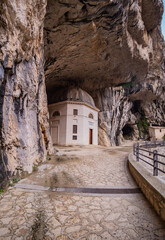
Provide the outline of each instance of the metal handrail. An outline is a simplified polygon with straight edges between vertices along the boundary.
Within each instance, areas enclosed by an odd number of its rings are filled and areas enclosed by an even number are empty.
[[[139,146],[142,146],[146,148],[149,147],[147,148],[152,148],[153,147],[154,148],[158,146],[165,146],[165,141],[161,140],[156,140],[158,141],[150,141],[152,142],[145,141],[140,143]]]
[[[149,159],[153,161],[153,158],[147,156],[139,152],[139,156],[140,155]]]
[[[141,149],[141,150],[147,152],[151,154],[153,154],[153,152],[151,151],[146,150],[142,148]]]
[[[158,156],[164,157],[165,155],[157,153]]]
[[[165,174],[165,171],[158,167],[159,164],[165,166],[165,163],[161,161],[157,158],[160,157],[161,157],[165,158],[165,155],[158,153],[158,150],[150,151],[143,148],[155,148],[159,146],[160,147],[165,146],[165,141],[159,141],[155,142],[155,141],[153,142],[146,142],[138,143],[133,145],[133,153],[136,157],[136,161],[138,161],[140,160],[144,162],[153,167],[153,174],[154,176],[158,176],[158,173],[159,171]],[[139,151],[150,153],[148,154],[153,154],[153,158],[145,155]],[[152,164],[148,162],[144,159],[142,157],[146,157],[145,158],[151,161],[152,159],[153,164]],[[141,157],[139,156],[143,156]]]

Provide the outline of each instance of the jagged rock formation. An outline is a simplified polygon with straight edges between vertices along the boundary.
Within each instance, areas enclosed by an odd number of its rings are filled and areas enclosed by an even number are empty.
[[[23,170],[28,172],[32,172],[32,166],[37,162],[44,160],[46,154],[49,147],[50,138],[49,135],[48,114],[47,109],[47,100],[45,88],[44,74],[43,39],[43,23],[46,5],[46,0],[41,0],[21,1],[15,0],[1,0],[0,3],[0,85],[0,168],[0,183],[6,176],[15,172]]]
[[[96,102],[96,106],[101,110],[99,114],[99,136],[100,144],[108,146],[114,145],[118,145],[124,140],[123,137],[127,139],[137,139],[141,137],[145,139],[149,139],[149,135],[147,129],[149,125],[154,125],[165,126],[165,78],[161,79],[155,81],[147,79],[142,83],[137,83],[133,82],[130,84],[123,84],[122,87],[110,88],[98,90],[96,92],[92,93],[94,97]],[[140,126],[143,127],[146,129],[139,129],[139,123],[146,126]]]
[[[130,119],[131,118],[130,111],[132,104],[129,100],[127,96],[125,96],[124,91],[122,87],[118,87],[116,88],[108,88],[104,90],[99,90],[96,92],[94,97],[96,105],[101,110],[99,113],[99,144],[102,145],[109,146],[114,145],[118,145],[121,143],[122,139],[122,130],[123,128]]]
[[[137,93],[134,93],[130,95],[130,100],[134,102],[138,100],[139,100],[139,109],[143,109],[144,112],[146,117],[149,124],[164,125],[165,125],[165,78],[162,79],[153,81],[146,80],[141,86],[140,85],[138,91],[136,92],[136,87],[135,87],[134,91]]]
[[[162,0],[104,0],[100,1],[88,0],[32,0],[28,1],[22,0],[0,0],[0,144],[1,148],[0,169],[0,182],[7,175],[22,169],[30,172],[35,162],[44,160],[46,153],[51,147],[47,106],[47,98],[45,88],[45,76],[48,99],[61,88],[71,86],[78,86],[90,93],[95,97],[97,105],[100,109],[100,142],[107,145],[120,143],[125,127],[133,126],[134,134],[138,131],[135,123],[141,111],[132,112],[135,101],[139,101],[142,108],[150,122],[155,121],[156,116],[159,123],[164,124],[164,99],[159,94],[165,90],[162,84],[163,78],[163,56],[160,23],[163,10]],[[131,87],[121,91],[110,88],[129,83]],[[142,93],[148,100],[141,99]],[[43,22],[45,26],[43,37]],[[152,114],[148,109],[154,110]],[[45,63],[45,75],[44,72],[44,61]]]
[[[91,93],[95,100],[96,106],[100,109],[99,118],[99,144],[107,146],[118,145],[123,142],[124,139],[137,139],[141,137],[148,140],[149,137],[147,129],[150,124],[159,125],[165,126],[165,94],[163,82],[156,82],[153,86],[152,82],[147,81],[142,84],[138,84],[134,86],[126,85],[121,86],[123,87],[117,87],[102,89],[96,91]],[[139,129],[139,123],[142,124],[141,128],[147,128],[145,129]],[[147,124],[147,126],[143,126],[143,124]]]

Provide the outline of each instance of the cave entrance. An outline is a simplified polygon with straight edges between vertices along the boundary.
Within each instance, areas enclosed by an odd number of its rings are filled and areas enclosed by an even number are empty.
[[[133,106],[131,110],[133,114],[138,114],[136,113],[140,112],[141,108],[141,100],[137,100],[133,102]]]
[[[133,127],[131,125],[127,124],[123,127],[123,129],[122,130],[124,139],[128,140],[132,140],[133,139],[134,131]]]

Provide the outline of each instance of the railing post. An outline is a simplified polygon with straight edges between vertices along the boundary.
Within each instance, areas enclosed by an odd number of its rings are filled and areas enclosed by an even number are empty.
[[[154,148],[156,148],[156,139],[154,142]]]
[[[137,143],[136,152],[136,161],[139,161],[139,143]]]
[[[133,155],[135,155],[135,144],[133,144]]]
[[[154,167],[153,172],[153,176],[158,176],[158,168],[157,170],[158,166],[158,161],[157,163],[158,159],[157,150],[154,150],[153,153]]]

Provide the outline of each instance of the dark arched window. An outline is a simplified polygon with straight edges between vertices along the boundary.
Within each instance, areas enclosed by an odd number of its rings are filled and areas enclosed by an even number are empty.
[[[53,117],[60,116],[60,112],[58,111],[53,112],[53,116],[52,114]]]
[[[94,118],[92,113],[90,113],[88,117],[92,119]]]

